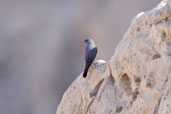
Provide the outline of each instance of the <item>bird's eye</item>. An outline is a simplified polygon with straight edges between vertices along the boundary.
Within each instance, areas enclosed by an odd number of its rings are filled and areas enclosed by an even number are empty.
[[[88,42],[87,38],[84,42]]]

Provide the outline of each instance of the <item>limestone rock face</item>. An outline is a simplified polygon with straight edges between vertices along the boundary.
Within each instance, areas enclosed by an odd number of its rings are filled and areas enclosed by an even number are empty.
[[[171,114],[171,7],[170,0],[163,0],[158,6],[151,10],[147,12],[143,12],[139,14],[134,18],[132,23],[128,30],[125,34],[123,38],[118,45],[110,61],[107,63],[96,61],[91,67],[88,73],[88,77],[84,79],[81,74],[71,85],[65,93],[59,106],[56,114],[117,114]]]

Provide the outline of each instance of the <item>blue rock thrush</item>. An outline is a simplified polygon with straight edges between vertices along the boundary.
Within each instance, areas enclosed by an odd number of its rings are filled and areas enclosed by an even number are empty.
[[[97,48],[93,40],[91,39],[87,39],[83,41],[86,43],[85,54],[85,67],[83,75],[84,78],[86,78],[89,68],[93,62],[96,56],[97,52]]]

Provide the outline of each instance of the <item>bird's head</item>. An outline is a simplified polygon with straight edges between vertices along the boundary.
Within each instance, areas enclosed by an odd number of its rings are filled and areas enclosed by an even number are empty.
[[[91,39],[86,39],[83,41],[87,44],[93,43],[93,40]]]

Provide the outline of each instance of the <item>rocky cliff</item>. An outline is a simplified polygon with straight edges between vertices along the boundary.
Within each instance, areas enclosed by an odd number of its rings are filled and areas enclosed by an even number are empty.
[[[157,6],[153,9],[149,11],[138,14],[133,20],[128,30],[125,34],[123,38],[119,43],[110,61],[107,64],[103,61],[96,61],[91,67],[88,74],[88,78],[84,79],[81,74],[71,85],[67,90],[63,96],[62,100],[57,110],[57,114],[118,114],[116,113],[123,114],[171,114],[171,6],[170,1],[164,0]]]

